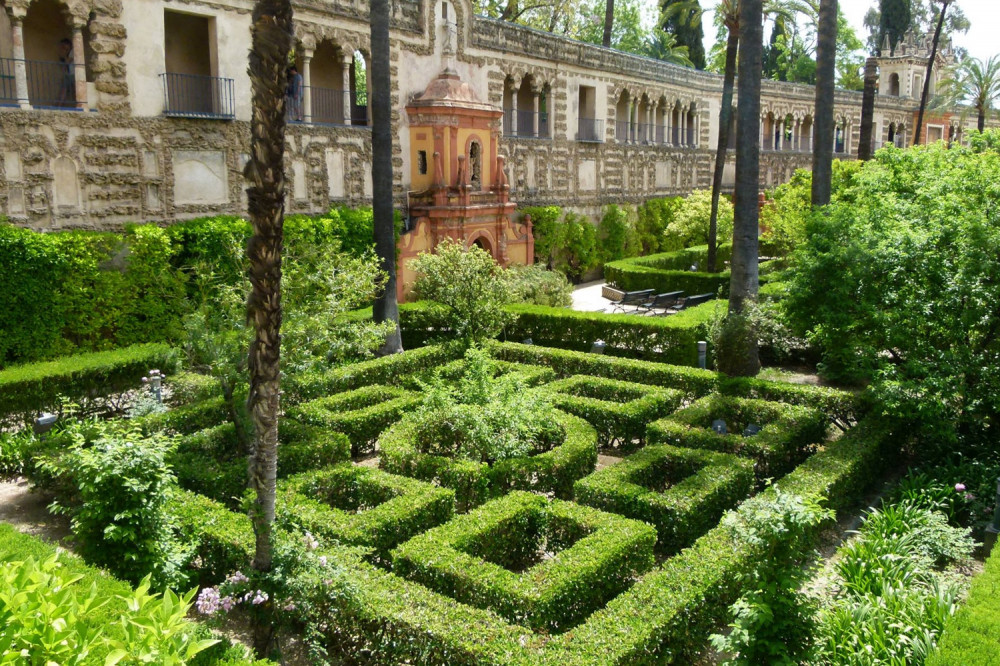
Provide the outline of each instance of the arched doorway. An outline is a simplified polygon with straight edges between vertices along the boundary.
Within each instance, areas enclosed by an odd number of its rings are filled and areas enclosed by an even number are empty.
[[[485,234],[481,233],[469,242],[470,249],[473,247],[477,247],[487,253],[492,257],[494,257],[493,248],[491,241]]]

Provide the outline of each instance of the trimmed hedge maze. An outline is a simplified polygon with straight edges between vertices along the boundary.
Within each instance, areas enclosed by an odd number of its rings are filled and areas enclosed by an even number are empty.
[[[370,664],[598,666],[691,663],[744,587],[744,575],[760,562],[758,546],[741,539],[737,523],[777,491],[759,482],[772,477],[778,490],[818,498],[836,510],[853,502],[892,460],[894,436],[862,418],[863,408],[850,393],[752,380],[733,381],[702,370],[509,343],[490,345],[498,373],[521,372],[533,394],[554,402],[561,436],[546,450],[489,463],[421,453],[411,436],[408,415],[420,401],[420,382],[436,369],[454,380],[463,372],[460,350],[430,347],[296,380],[290,391],[282,446],[278,502],[278,539],[299,539],[308,531],[341,570],[320,606],[332,613],[324,639],[332,657],[350,659],[361,653]],[[194,550],[198,578],[207,585],[249,565],[254,537],[248,517],[231,510],[230,495],[186,472],[179,475],[187,490],[173,500],[179,531]],[[177,459],[230,449],[232,432],[219,422],[179,440]],[[375,445],[379,469],[347,461]],[[827,440],[827,429],[834,420],[855,423],[840,439]],[[227,464],[246,472],[238,457],[216,456],[219,473]],[[721,417],[733,435],[719,435],[710,426]],[[761,428],[755,435],[742,435],[751,422]]]

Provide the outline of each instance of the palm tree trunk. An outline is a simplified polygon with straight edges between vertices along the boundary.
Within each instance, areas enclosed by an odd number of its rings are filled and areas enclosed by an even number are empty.
[[[873,149],[873,124],[877,82],[877,60],[873,57],[869,57],[866,62],[864,73],[864,84],[858,153],[858,160],[867,161],[872,157]]]
[[[760,99],[763,49],[763,23],[762,0],[741,0],[739,11],[739,31],[738,114],[733,248],[731,264],[729,311],[717,354],[717,363],[720,370],[729,375],[751,376],[759,373],[760,366],[756,334],[748,324],[748,306],[756,300],[759,286],[759,219]]]
[[[392,109],[391,94],[389,24],[390,11],[389,0],[372,0],[370,7],[371,49],[371,66],[369,74],[371,81],[373,216],[376,251],[382,271],[388,276],[383,292],[376,298],[373,309],[373,320],[380,323],[389,321],[395,324],[394,332],[388,336],[378,354],[383,355],[401,352],[402,348],[396,292],[396,249],[394,223],[391,115]]]
[[[930,81],[934,62],[936,57],[937,49],[945,18],[946,11],[951,0],[938,0],[942,5],[938,21],[932,43],[932,49],[926,68],[922,91],[921,102],[919,109],[917,125],[914,138],[913,145],[919,145],[920,143],[924,116],[929,94]]]
[[[255,553],[252,565],[257,571],[266,572],[272,568],[272,530],[275,512],[275,492],[278,436],[281,305],[281,273],[285,184],[284,172],[286,71],[293,34],[293,14],[290,0],[257,0],[252,13],[252,47],[249,60],[249,71],[252,87],[251,156],[245,171],[248,182],[249,214],[253,230],[247,249],[251,286],[246,315],[254,328],[254,338],[250,346],[248,362],[250,387],[248,409],[254,428],[254,436],[249,464],[250,486],[256,494],[250,513],[255,533]],[[272,639],[270,626],[262,622],[254,631],[255,650],[263,657]]]
[[[834,94],[838,4],[837,0],[821,0],[819,10],[817,45],[817,76],[815,104],[814,143],[811,201],[814,208],[830,204],[834,131]]]
[[[739,26],[729,26],[720,114],[718,140],[712,187],[712,198],[710,220],[707,265],[707,272],[717,272],[717,227],[719,203],[721,194],[722,180],[726,163],[729,138],[729,131],[732,113],[732,102],[739,41]]]
[[[977,127],[979,132],[982,133],[985,127],[986,114],[986,110],[984,106],[979,106],[978,109]]]
[[[605,47],[610,47],[612,39],[612,32],[614,17],[614,12],[615,0],[606,0],[606,9],[602,45]]]

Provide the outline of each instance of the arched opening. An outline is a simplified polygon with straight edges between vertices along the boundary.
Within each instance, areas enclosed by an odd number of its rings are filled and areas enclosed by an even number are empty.
[[[697,147],[698,143],[697,130],[696,106],[693,102],[687,110],[686,125],[686,130],[685,145],[692,147]]]
[[[366,60],[364,54],[360,51],[354,51],[353,60],[349,75],[349,93],[351,109],[351,125],[360,126],[365,126],[369,125],[368,108],[368,85]]]
[[[502,106],[504,115],[503,118],[503,132],[505,136],[516,136],[516,105],[518,93],[518,83],[512,76],[508,75],[505,79],[504,84]]]
[[[776,145],[776,135],[775,122],[773,113],[768,112],[763,120],[762,127],[762,134],[763,138],[762,142],[761,149],[765,151],[771,151],[775,149]]]
[[[537,137],[535,106],[535,82],[533,76],[529,74],[523,77],[517,91],[517,118],[516,122],[517,136],[526,137]]]
[[[897,131],[895,123],[890,123],[888,128],[887,143],[890,144],[895,144]]]
[[[478,191],[482,190],[483,179],[482,160],[482,147],[480,143],[474,140],[470,143],[469,150],[470,186],[473,191]]]
[[[679,101],[672,106],[670,117],[670,123],[671,135],[670,139],[671,145],[676,146],[681,145],[681,115]]]
[[[812,152],[813,148],[812,142],[813,132],[813,121],[811,116],[807,116],[800,122],[799,135],[799,150],[805,152]]]
[[[652,123],[650,117],[652,106],[648,96],[644,94],[641,98],[638,107],[638,118],[636,132],[636,141],[647,145],[652,143]]]
[[[917,98],[921,96],[922,92],[923,81],[923,77],[918,74],[914,74],[912,81],[912,88],[910,97]]]
[[[346,125],[350,124],[351,114],[350,73],[353,63],[354,54],[325,39],[317,47],[307,66],[300,54],[296,62],[299,72],[304,75],[308,66],[309,84],[304,90],[305,110],[309,112],[302,114],[313,122],[325,124]]]
[[[629,95],[627,91],[622,91],[616,105],[616,133],[615,131],[616,140],[620,143],[627,143],[629,136],[629,132],[631,108],[630,99]]]
[[[492,257],[494,257],[492,245],[489,238],[485,235],[481,234],[474,239],[470,244],[469,247],[477,247],[487,253]]]
[[[796,150],[794,131],[795,125],[795,121],[792,115],[788,114],[781,123],[782,136],[781,137],[781,145],[783,150],[788,151],[792,151]]]
[[[888,85],[888,89],[887,94],[891,96],[900,96],[900,79],[898,73],[894,73],[889,76]]]
[[[655,114],[655,142],[659,145],[665,145],[667,142],[667,102],[665,98],[661,96],[657,103]]]
[[[77,72],[76,63],[85,64],[90,38],[85,30],[75,44],[72,23],[64,5],[56,0],[36,0],[29,7],[23,23],[23,33],[29,102],[36,107],[77,108],[87,100],[78,98],[76,83]],[[82,52],[76,53],[81,45]]]
[[[834,152],[838,154],[846,152],[846,138],[845,125],[843,120],[838,120],[835,128],[834,145]]]

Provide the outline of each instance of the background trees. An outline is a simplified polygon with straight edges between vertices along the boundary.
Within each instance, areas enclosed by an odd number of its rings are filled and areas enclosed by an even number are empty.
[[[952,107],[962,104],[969,104],[977,113],[977,127],[980,132],[984,130],[986,118],[994,111],[997,103],[1000,99],[1000,56],[995,55],[985,62],[976,58],[966,57],[948,72],[948,76],[939,83],[937,97],[933,102],[934,106]]]

